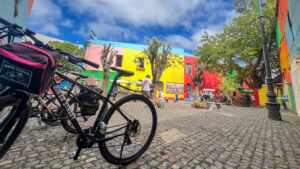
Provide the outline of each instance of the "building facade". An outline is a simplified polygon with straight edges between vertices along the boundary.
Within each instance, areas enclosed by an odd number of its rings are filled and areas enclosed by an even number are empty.
[[[101,66],[97,69],[93,68],[94,67],[87,66],[85,74],[89,75],[93,75],[99,79],[103,79],[103,71],[100,59],[102,50],[104,45],[108,46],[110,43],[113,49],[118,51],[117,55],[114,59],[112,66],[120,68],[134,72],[134,76],[128,77],[121,77],[121,80],[129,82],[133,82],[144,79],[146,75],[150,75],[152,80],[151,66],[149,62],[138,56],[144,56],[144,51],[149,46],[145,45],[135,44],[115,42],[96,40],[89,40],[85,58],[89,60],[99,64]],[[166,69],[163,73],[160,80],[160,88],[164,91],[166,99],[173,100],[177,91],[178,93],[179,100],[183,100],[186,98],[190,98],[188,94],[191,89],[194,90],[194,85],[188,72],[191,71],[194,76],[195,67],[195,63],[198,58],[191,54],[186,53],[183,49],[177,48],[173,48],[171,53],[184,60],[184,64],[180,65],[172,66]],[[205,71],[203,84],[200,87],[200,89],[216,89],[220,81],[217,75],[206,72]],[[136,90],[141,90],[141,87],[132,83],[129,88]],[[110,71],[110,77],[111,81],[116,75],[116,72]]]
[[[278,53],[280,60],[280,65],[284,83],[283,88],[283,99],[287,97],[289,108],[294,112],[298,112],[299,116],[300,114],[300,71],[299,67],[300,55],[300,10],[300,0],[277,0],[277,15],[278,17],[276,33]]]

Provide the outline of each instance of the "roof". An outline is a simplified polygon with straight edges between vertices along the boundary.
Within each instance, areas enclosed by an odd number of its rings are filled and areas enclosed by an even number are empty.
[[[104,46],[102,45],[107,45],[111,44],[112,47],[123,48],[127,49],[142,50],[142,51],[148,48],[148,45],[136,44],[131,43],[115,42],[111,41],[97,40],[87,40],[91,43],[89,44]],[[181,48],[172,48],[171,53],[177,55],[181,55],[191,57],[200,58],[192,54],[185,52],[185,50]]]

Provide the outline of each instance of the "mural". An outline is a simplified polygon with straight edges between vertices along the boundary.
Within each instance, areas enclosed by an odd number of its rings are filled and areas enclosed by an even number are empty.
[[[0,3],[0,17],[13,23],[15,23],[23,27],[24,28],[26,27],[28,20],[28,19],[30,15],[34,0],[1,0]],[[4,44],[6,43],[5,39],[0,39],[0,44]],[[0,34],[1,36],[1,31]]]
[[[135,76],[127,77],[121,77],[121,80],[133,82],[144,79],[148,75],[152,76],[151,70],[151,66],[149,62],[145,61],[142,65],[135,61],[135,58],[144,54],[143,52],[147,47],[146,45],[132,44],[127,43],[115,42],[96,40],[89,40],[86,52],[86,56],[85,58],[101,65],[100,60],[100,52],[104,45],[111,45],[114,49],[118,50],[118,55],[122,55],[121,68],[125,70],[133,71]],[[187,85],[194,90],[194,86],[189,76],[186,72],[186,64],[190,64],[188,66],[192,73],[195,71],[194,63],[198,58],[191,54],[186,53],[183,49],[177,48],[173,48],[171,53],[183,58],[184,62],[183,66],[170,67],[164,71],[160,80],[162,85],[161,87],[165,93],[165,97],[171,100],[173,99],[177,90],[179,93],[179,99],[182,100],[185,98],[189,98],[189,95],[187,95]],[[207,72],[206,71],[205,75],[203,88],[209,88],[216,89],[218,82],[218,76]],[[95,70],[91,67],[87,67],[86,75],[87,73],[88,75],[95,74],[93,75],[100,74],[95,78],[102,78],[103,71],[101,67],[97,70]],[[131,84],[130,88],[134,90],[141,90],[141,86],[135,84]],[[115,77],[116,72],[111,72],[111,78]],[[114,60],[113,66],[117,66],[118,61]],[[91,70],[98,72],[96,73],[91,73]]]
[[[176,83],[167,83],[166,86],[167,90],[166,88],[166,93],[169,94],[176,94],[178,92],[180,94],[184,94],[184,84]]]
[[[283,81],[285,81],[285,86],[282,87],[290,89],[285,91],[284,95],[288,95],[289,101],[290,106],[292,111],[297,112],[297,108],[295,107],[300,107],[300,103],[300,99],[295,100],[294,93],[295,90],[298,90],[298,79],[299,75],[298,71],[291,73],[291,69],[296,65],[291,63],[292,60],[300,54],[297,50],[300,46],[300,34],[298,30],[300,29],[300,0],[277,0],[277,13],[278,19],[276,33],[277,44],[281,70],[283,77]],[[294,87],[288,87],[292,85]],[[299,106],[296,106],[297,103]]]

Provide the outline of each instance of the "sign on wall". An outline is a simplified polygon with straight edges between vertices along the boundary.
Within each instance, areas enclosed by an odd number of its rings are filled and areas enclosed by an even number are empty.
[[[171,94],[176,94],[177,90],[179,94],[184,94],[184,84],[180,83],[166,83],[166,93]]]

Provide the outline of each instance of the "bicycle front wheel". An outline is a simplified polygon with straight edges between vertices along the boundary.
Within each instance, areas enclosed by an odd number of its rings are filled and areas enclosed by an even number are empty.
[[[117,101],[115,104],[121,111],[132,123],[128,123],[125,119],[116,108],[112,106],[108,111],[106,115],[103,120],[107,125],[107,129],[105,134],[100,135],[101,138],[107,138],[126,133],[129,135],[129,139],[124,146],[122,155],[122,159],[120,156],[121,149],[125,136],[120,136],[105,142],[99,142],[99,148],[102,155],[107,161],[113,164],[126,164],[130,163],[140,157],[147,149],[151,143],[154,137],[157,125],[157,116],[155,108],[151,101],[144,96],[140,95],[133,94],[125,97]],[[133,124],[135,125],[128,125]]]
[[[20,134],[22,130],[27,122],[29,118],[30,113],[28,108],[20,107],[19,106],[21,105],[14,105],[6,104],[9,99],[13,97],[9,95],[6,96],[0,96],[0,148],[0,159],[2,158],[17,138]],[[2,105],[7,105],[5,106]]]

